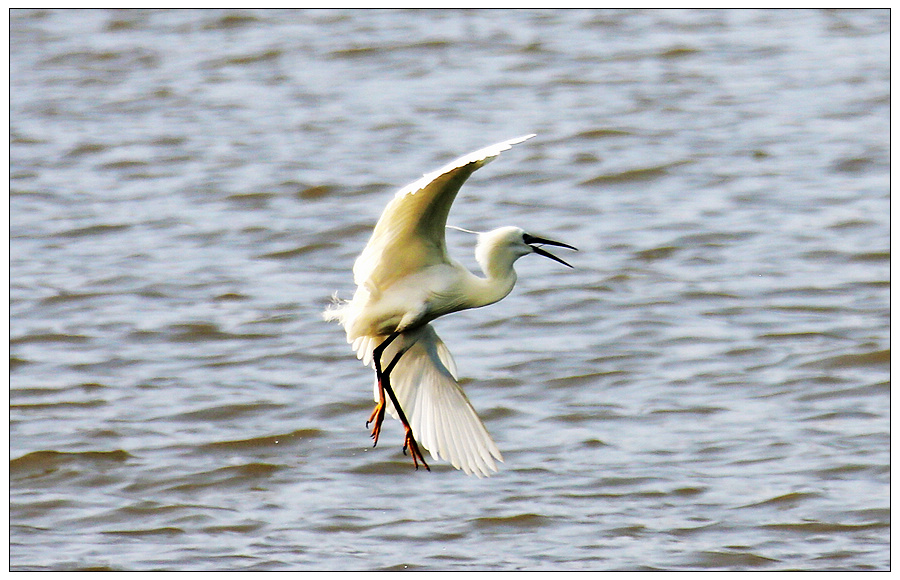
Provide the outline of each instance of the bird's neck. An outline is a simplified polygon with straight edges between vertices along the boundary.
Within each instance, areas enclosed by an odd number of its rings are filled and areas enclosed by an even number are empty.
[[[482,268],[485,278],[473,276],[472,285],[472,291],[473,303],[471,307],[478,307],[492,304],[506,297],[512,291],[517,279],[517,275],[511,263],[507,264],[494,263],[494,261],[490,261],[486,264],[482,264]]]

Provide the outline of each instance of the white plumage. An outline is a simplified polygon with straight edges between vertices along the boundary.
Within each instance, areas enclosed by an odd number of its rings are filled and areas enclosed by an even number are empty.
[[[502,461],[501,454],[457,381],[457,370],[451,354],[429,323],[437,317],[456,311],[488,305],[505,297],[512,289],[517,278],[512,264],[520,257],[533,252],[569,265],[538,246],[543,243],[575,249],[565,244],[532,236],[517,227],[506,227],[479,235],[476,257],[485,276],[479,277],[448,256],[444,235],[448,212],[461,186],[472,173],[514,145],[534,136],[529,135],[493,145],[464,156],[401,189],[385,208],[368,243],[354,265],[355,294],[349,302],[336,301],[324,314],[326,320],[340,321],[359,359],[376,368],[375,399],[379,403],[369,420],[376,422],[371,435],[377,442],[385,408],[404,423],[407,447],[418,467],[418,459],[428,468],[418,449],[417,442],[430,451],[432,457],[448,460],[455,468],[483,477],[498,469],[495,460]],[[379,345],[383,351],[376,365],[374,357]],[[401,409],[399,413],[392,401],[394,395]]]

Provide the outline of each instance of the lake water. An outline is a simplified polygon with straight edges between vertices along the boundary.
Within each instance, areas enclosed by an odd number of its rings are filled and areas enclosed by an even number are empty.
[[[10,18],[10,567],[15,570],[679,570],[888,569],[890,565],[890,296],[889,11],[101,11],[12,11]],[[438,463],[418,472],[401,452],[402,429],[391,419],[373,450],[364,424],[372,408],[371,372],[354,358],[340,329],[319,316],[333,292],[352,294],[351,266],[384,206],[398,188],[463,153],[531,131],[538,134],[475,174],[459,195],[449,222],[476,230],[512,225],[580,247],[571,271],[546,259],[522,258],[516,290],[500,304],[439,319],[435,327],[456,357],[465,389],[505,456],[499,474],[483,480]],[[449,231],[450,252],[474,269],[471,235]]]

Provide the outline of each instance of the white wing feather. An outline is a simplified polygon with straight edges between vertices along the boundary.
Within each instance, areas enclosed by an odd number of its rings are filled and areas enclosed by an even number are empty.
[[[355,262],[353,270],[355,283],[376,294],[390,286],[393,282],[428,266],[449,261],[445,240],[445,227],[450,208],[461,186],[473,172],[516,144],[531,138],[533,134],[504,141],[468,154],[400,189],[384,210],[367,245]]]
[[[430,325],[426,325],[402,335],[384,351],[383,359],[387,365],[397,353],[405,351],[390,375],[390,383],[409,422],[417,442],[431,453],[434,459],[442,458],[466,473],[484,477],[498,470],[495,460],[502,461],[502,455],[456,379],[456,366],[449,351]],[[398,417],[388,397],[387,409],[393,416]],[[371,360],[371,353],[357,352],[363,360]],[[378,400],[377,380],[375,386],[375,400]]]

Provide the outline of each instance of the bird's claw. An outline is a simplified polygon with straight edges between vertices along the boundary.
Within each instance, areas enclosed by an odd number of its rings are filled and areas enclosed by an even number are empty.
[[[371,423],[375,422],[371,432],[371,438],[374,440],[373,447],[377,446],[378,441],[385,414],[385,406],[383,402],[379,402],[376,406],[366,423],[366,428]]]
[[[427,471],[430,471],[430,467],[427,464],[412,434],[411,428],[407,427],[403,451],[405,456],[408,448],[410,452],[410,455],[413,459],[416,470],[418,470],[418,462],[420,461]]]

